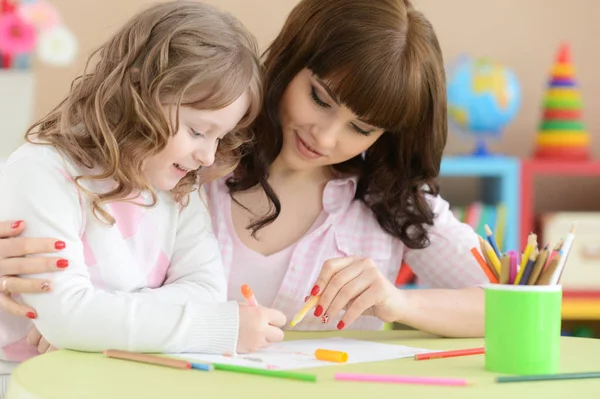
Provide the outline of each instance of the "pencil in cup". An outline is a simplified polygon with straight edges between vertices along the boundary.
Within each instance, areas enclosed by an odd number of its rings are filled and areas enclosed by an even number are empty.
[[[464,349],[445,351],[433,352],[413,355],[415,360],[424,360],[445,358],[465,356],[474,355],[485,354],[485,347],[480,347],[478,348],[474,348]]]
[[[484,228],[486,234],[487,240],[496,254],[496,255],[499,259],[502,255],[501,251],[500,251],[491,228],[486,224],[485,223]]]
[[[496,276],[493,272],[491,268],[486,262],[481,255],[476,247],[471,248],[471,250],[473,256],[479,265],[480,267],[486,275],[488,279],[491,283],[498,283],[498,280]]]
[[[468,381],[464,379],[445,378],[435,377],[404,376],[396,375],[356,374],[358,373],[336,373],[333,379],[340,381],[371,382],[409,384],[431,385],[448,386],[465,386],[469,385]]]
[[[520,266],[519,270],[514,282],[515,285],[519,285],[526,268],[528,262],[532,252],[534,251],[537,246],[537,235],[533,233],[530,233],[527,239],[527,243],[523,254],[521,259]]]
[[[147,354],[124,351],[116,350],[107,350],[103,352],[106,357],[115,359],[126,360],[143,363],[168,367],[183,369],[191,369],[192,365],[190,362],[183,360]]]

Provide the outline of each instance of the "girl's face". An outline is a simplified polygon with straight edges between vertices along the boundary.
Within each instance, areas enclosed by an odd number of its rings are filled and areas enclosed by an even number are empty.
[[[288,168],[294,170],[305,170],[327,166],[344,162],[360,154],[366,150],[383,134],[384,130],[363,122],[348,108],[339,102],[327,84],[309,70],[305,68],[294,77],[287,87],[282,97],[279,109],[279,113],[283,134],[283,145],[278,160]]]
[[[161,152],[149,158],[144,166],[144,171],[148,180],[156,189],[167,191],[173,189],[188,172],[212,165],[215,159],[215,153],[220,140],[235,128],[247,111],[250,105],[250,94],[246,92],[225,108],[214,110],[200,110],[182,105],[179,110],[179,129]],[[176,110],[169,106],[163,108],[166,117],[173,124],[177,115]]]

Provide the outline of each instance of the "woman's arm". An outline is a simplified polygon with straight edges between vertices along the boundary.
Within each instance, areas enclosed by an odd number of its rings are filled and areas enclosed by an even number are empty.
[[[183,262],[172,266],[171,274],[176,280],[197,282],[194,286],[199,292],[194,299],[204,298],[206,302],[190,301],[183,304],[179,297],[171,301],[172,293],[156,290],[152,293],[110,293],[99,290],[92,286],[84,257],[83,245],[80,236],[82,221],[78,193],[73,183],[52,167],[32,159],[21,159],[6,166],[0,181],[0,187],[11,195],[0,198],[0,219],[10,216],[28,219],[28,228],[24,236],[62,237],[65,243],[64,256],[69,259],[69,266],[61,273],[49,273],[24,277],[51,279],[53,283],[53,290],[46,295],[22,294],[23,301],[37,310],[38,317],[34,322],[41,333],[53,346],[86,351],[96,351],[109,348],[139,351],[161,351],[176,352],[189,351],[225,353],[235,351],[238,329],[238,305],[234,303],[215,303],[214,298],[222,298],[226,283],[218,277],[221,267],[217,258],[205,264],[199,260],[195,264]],[[205,273],[197,273],[194,267],[204,270],[212,269],[216,280],[208,281]]]
[[[395,318],[396,322],[407,325],[419,330],[446,337],[482,337],[484,333],[484,293],[482,288],[473,287],[460,289],[430,289],[398,290],[398,314]]]

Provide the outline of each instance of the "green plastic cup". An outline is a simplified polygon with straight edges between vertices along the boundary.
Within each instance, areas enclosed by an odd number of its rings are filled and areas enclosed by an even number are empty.
[[[561,314],[562,298],[562,287],[558,285],[538,286],[523,286],[503,284],[490,284],[485,287],[485,366],[486,370],[494,372],[520,375],[531,374],[550,374],[558,372],[560,355]]]

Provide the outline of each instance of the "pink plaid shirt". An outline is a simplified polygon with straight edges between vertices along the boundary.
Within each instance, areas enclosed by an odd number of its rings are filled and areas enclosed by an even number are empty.
[[[434,225],[428,228],[430,244],[427,248],[419,250],[409,249],[398,239],[391,236],[383,230],[370,210],[360,201],[354,200],[357,178],[345,178],[332,180],[326,185],[323,196],[323,206],[326,216],[324,222],[305,235],[294,248],[289,265],[274,301],[274,307],[282,311],[290,320],[303,305],[304,299],[309,293],[325,261],[332,258],[351,256],[371,257],[385,277],[394,282],[403,261],[413,270],[422,286],[434,288],[457,288],[475,286],[488,282],[487,278],[470,253],[470,248],[479,246],[477,236],[471,227],[458,221],[449,209],[449,204],[440,197],[429,197],[428,201],[436,215]],[[228,279],[232,267],[233,235],[224,213],[231,201],[225,183],[226,177],[204,186],[207,192],[214,231],[219,242],[226,275]],[[304,330],[332,330],[338,322],[323,324],[319,318],[308,316],[293,329]],[[382,329],[383,323],[375,317],[363,316],[347,327],[351,329]]]

